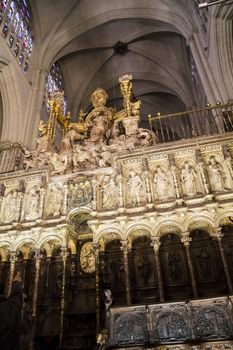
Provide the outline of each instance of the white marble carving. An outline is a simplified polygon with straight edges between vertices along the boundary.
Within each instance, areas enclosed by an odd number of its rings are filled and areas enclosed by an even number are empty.
[[[16,189],[10,189],[6,194],[5,192],[5,197],[3,198],[2,203],[0,215],[0,222],[8,223],[16,221],[18,221],[19,217],[21,202],[22,197],[22,193]]]
[[[116,207],[117,201],[117,188],[114,175],[110,175],[112,176],[104,176],[104,177],[101,184],[102,200],[102,207],[106,209],[110,209]]]
[[[172,175],[168,169],[165,173],[160,166],[157,166],[156,170],[154,174],[153,181],[155,188],[155,193],[156,199],[161,200],[165,200],[169,198],[174,198],[175,196],[175,190],[173,182]]]
[[[54,217],[58,216],[63,213],[62,212],[63,200],[63,194],[62,185],[60,184],[53,183],[49,185],[48,190],[46,194],[44,209],[44,215],[46,218],[49,217]]]

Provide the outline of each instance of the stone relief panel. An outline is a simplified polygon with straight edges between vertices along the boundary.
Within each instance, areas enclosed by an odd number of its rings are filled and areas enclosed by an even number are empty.
[[[91,179],[84,176],[79,176],[70,182],[68,188],[68,209],[71,210],[75,208],[77,208],[81,206],[90,206],[93,198],[93,191]]]
[[[99,201],[100,207],[104,209],[105,210],[114,209],[118,206],[119,202],[118,197],[118,187],[117,178],[116,174],[112,174],[110,175],[103,175],[98,178],[99,186]]]
[[[128,312],[120,314],[114,316],[115,321],[114,324],[114,336],[115,344],[121,345],[128,344],[139,344],[148,342],[149,338],[149,334],[147,326],[147,321],[146,312],[134,311],[136,312]]]
[[[153,324],[153,329],[154,337],[156,342],[164,343],[178,341],[183,341],[187,340],[191,338],[191,331],[190,326],[187,321],[189,318],[188,312],[185,305],[180,304],[174,305],[166,305],[159,307],[153,308],[152,314]]]
[[[10,180],[4,183],[4,188],[3,192],[4,196],[1,199],[0,223],[9,223],[18,221],[20,216],[20,211],[22,203],[23,195],[22,189],[22,185],[20,181],[14,180],[10,181]]]
[[[44,207],[44,217],[47,218],[52,217],[56,217],[63,214],[63,207],[64,197],[63,184],[61,183],[50,183],[48,186],[46,193]]]
[[[215,301],[208,305],[207,303],[189,302],[192,306],[192,310],[195,334],[197,339],[201,339],[228,338],[232,335],[232,325],[229,318],[229,313],[226,301],[219,302]]]
[[[129,207],[136,206],[145,205],[146,201],[146,188],[144,179],[144,175],[142,163],[140,159],[133,159],[123,162],[123,185],[124,199],[125,205]]]

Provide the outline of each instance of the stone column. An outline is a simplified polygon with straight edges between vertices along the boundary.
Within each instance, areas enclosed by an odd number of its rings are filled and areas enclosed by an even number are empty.
[[[155,258],[155,264],[157,275],[159,291],[159,296],[160,302],[164,302],[164,289],[162,276],[161,267],[160,261],[159,252],[160,243],[158,239],[154,239],[153,241],[152,239],[152,246],[154,250]]]
[[[16,252],[11,252],[10,255],[10,263],[8,282],[6,293],[6,296],[9,297],[11,293],[13,279],[15,271],[16,254]]]
[[[51,260],[51,256],[48,256],[46,259],[46,275],[45,292],[45,304],[48,305],[49,301],[49,282],[50,268]]]
[[[59,343],[60,347],[62,344],[64,328],[64,318],[65,300],[65,287],[66,269],[67,255],[67,251],[66,247],[62,247],[61,250],[61,254],[63,265],[62,283],[61,288],[61,302],[60,321],[60,328]]]
[[[231,295],[233,292],[233,290],[232,283],[228,267],[226,259],[223,245],[222,240],[223,235],[221,231],[221,228],[217,228],[215,231],[215,236],[218,242],[219,251],[220,251],[221,258],[223,265],[225,275],[228,288],[228,289]]]
[[[97,243],[93,243],[93,248],[95,256],[95,264],[96,282],[95,280],[96,286],[96,335],[99,333],[100,329],[100,291],[99,284],[100,280],[99,275],[99,244]]]
[[[195,277],[193,265],[190,252],[190,243],[192,239],[191,238],[189,235],[189,232],[187,232],[181,240],[184,245],[186,254],[187,261],[188,263],[189,271],[191,279],[192,288],[193,296],[194,298],[198,298],[198,293],[196,279]]]
[[[40,269],[41,263],[41,259],[42,255],[41,254],[40,249],[36,249],[35,254],[35,272],[33,286],[32,306],[32,329],[30,345],[30,350],[34,350],[34,340],[36,328],[36,323],[37,305],[38,293],[39,281]]]
[[[125,271],[125,278],[126,296],[126,301],[127,305],[131,305],[131,294],[130,277],[129,271],[128,254],[128,244],[127,240],[123,240],[125,241],[121,241],[122,246],[121,248],[123,252],[124,269]]]

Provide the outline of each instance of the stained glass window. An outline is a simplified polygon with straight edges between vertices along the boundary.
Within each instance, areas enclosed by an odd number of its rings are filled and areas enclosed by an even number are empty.
[[[7,41],[9,47],[12,51],[23,71],[26,74],[28,70],[31,55],[33,47],[33,37],[31,31],[32,19],[28,4],[26,0],[0,0],[0,20],[1,32],[3,36]]]
[[[49,103],[48,103],[50,96],[54,93],[58,91],[64,91],[64,81],[62,71],[60,66],[58,62],[55,62],[52,66],[48,75],[45,86],[45,96],[47,108],[48,111],[49,109]],[[65,95],[64,93],[63,100],[63,112],[65,115],[66,111],[66,108],[67,104]]]

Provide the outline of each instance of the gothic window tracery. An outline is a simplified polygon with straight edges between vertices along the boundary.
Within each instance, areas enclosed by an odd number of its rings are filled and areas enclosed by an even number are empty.
[[[7,0],[0,0],[0,18],[1,32],[3,36],[6,40],[9,47],[12,51],[22,69],[25,74],[28,72],[29,64],[33,48],[32,23],[32,18],[28,3],[26,0],[15,0],[11,1]]]

